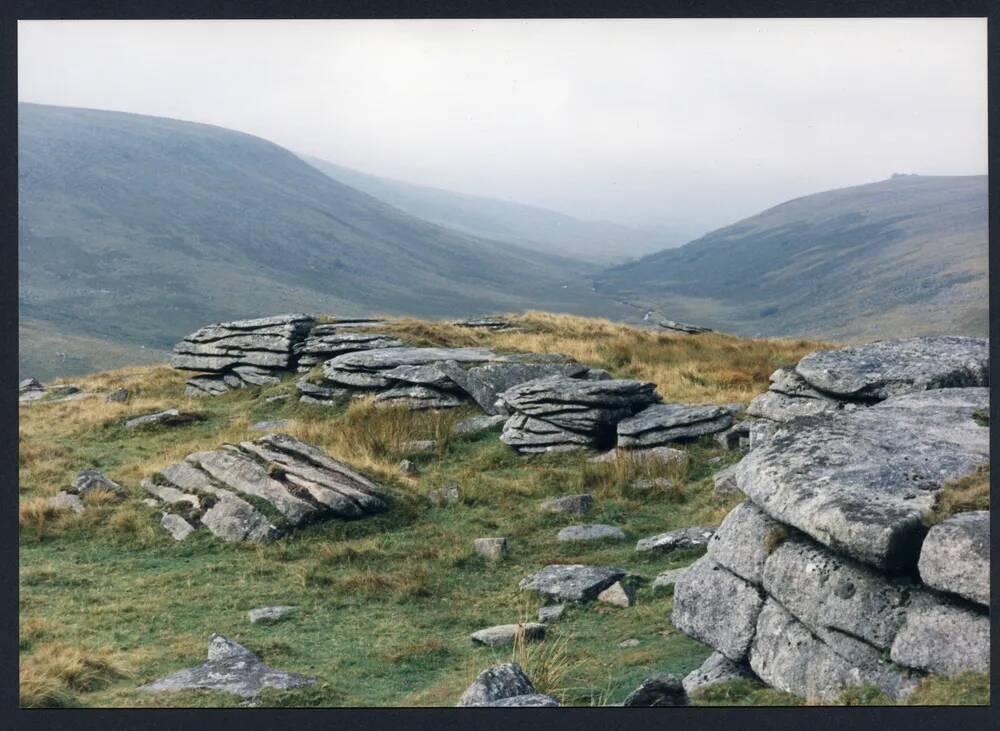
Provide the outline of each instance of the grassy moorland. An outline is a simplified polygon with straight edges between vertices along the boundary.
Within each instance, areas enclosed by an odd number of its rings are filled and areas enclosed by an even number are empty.
[[[451,424],[473,413],[472,407],[434,414],[375,408],[366,399],[335,407],[303,405],[294,398],[267,402],[269,396],[296,393],[292,376],[274,387],[244,390],[205,400],[183,397],[184,373],[159,366],[130,368],[72,379],[97,395],[76,401],[22,405],[20,423],[20,675],[23,706],[231,706],[240,702],[235,696],[207,693],[146,694],[135,690],[143,682],[204,661],[208,636],[222,633],[257,651],[269,665],[318,677],[316,687],[261,696],[262,705],[332,706],[451,705],[480,670],[516,655],[539,689],[571,705],[618,703],[645,677],[655,672],[689,673],[711,652],[670,625],[671,596],[640,588],[636,605],[625,610],[594,603],[570,608],[542,642],[505,650],[474,646],[467,635],[485,626],[534,618],[539,600],[517,591],[518,580],[551,562],[620,565],[650,580],[660,571],[692,562],[695,551],[651,557],[634,553],[635,538],[695,524],[715,525],[738,500],[715,497],[710,476],[739,458],[707,439],[685,446],[690,459],[684,467],[588,463],[586,454],[520,456],[499,442],[497,431],[471,438],[452,437]],[[393,493],[394,509],[374,518],[309,526],[269,545],[226,545],[202,531],[177,544],[158,526],[158,511],[141,503],[141,477],[194,451],[258,436],[248,428],[257,420],[291,418],[290,432],[362,470]],[[498,349],[563,352],[620,376],[653,380],[666,400],[725,403],[747,401],[767,388],[769,374],[822,344],[789,340],[751,340],[713,334],[692,337],[632,329],[605,321],[532,313],[516,318],[519,332],[490,333],[413,320],[394,321],[386,327],[413,344],[489,345]],[[561,544],[554,539],[558,528],[580,520],[538,511],[543,498],[573,492],[593,493],[596,503],[584,520],[621,525],[630,541],[592,545]],[[132,497],[118,504],[92,499],[82,515],[55,512],[44,502],[86,467],[97,467],[129,489]],[[709,704],[796,704],[799,700],[751,681],[715,687],[694,702]],[[923,703],[987,702],[987,679],[972,676],[926,684],[916,696]],[[198,412],[205,418],[193,425],[134,433],[122,429],[124,418],[168,407]],[[471,549],[475,537],[507,535],[511,550],[503,560],[489,564]],[[249,623],[246,610],[268,604],[295,604],[299,611],[272,625]],[[627,489],[636,476],[670,475],[677,487],[649,494]],[[459,503],[434,507],[426,498],[431,491],[451,482],[463,488]],[[410,456],[400,447],[406,440],[438,439],[437,452]],[[106,404],[102,394],[122,385],[134,393],[126,404]],[[406,478],[394,466],[404,456],[419,464],[420,475]],[[876,704],[885,700],[860,691],[843,702]],[[618,647],[624,639],[638,639],[638,646]]]

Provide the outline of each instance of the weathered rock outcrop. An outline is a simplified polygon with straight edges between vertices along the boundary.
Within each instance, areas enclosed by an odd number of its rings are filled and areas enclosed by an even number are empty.
[[[365,350],[403,347],[403,343],[394,337],[382,333],[364,332],[342,332],[344,325],[335,323],[314,326],[302,343],[294,346],[294,352],[297,357],[297,371],[302,372],[308,371],[313,367],[339,355]]]
[[[189,522],[204,525],[209,531],[226,541],[268,541],[278,537],[285,529],[331,518],[356,519],[388,510],[388,500],[381,489],[365,477],[316,448],[285,434],[269,434],[259,439],[225,446],[218,450],[193,453],[183,462],[169,465],[142,482],[142,487],[154,498],[164,503],[168,511],[182,509]]]
[[[854,412],[796,421],[779,427],[770,441],[747,454],[737,467],[739,487],[750,498],[729,513],[709,543],[707,554],[677,580],[674,591],[673,624],[738,664],[746,661],[763,682],[805,697],[832,701],[850,687],[872,684],[894,699],[906,696],[917,684],[911,670],[944,673],[988,670],[989,623],[987,609],[965,601],[988,601],[988,513],[969,513],[946,520],[927,533],[921,522],[943,483],[972,472],[988,458],[988,430],[973,419],[973,412],[988,409],[988,390],[983,388],[953,388],[909,393]],[[936,590],[956,594],[954,601],[914,580],[919,555],[923,582]]]
[[[216,634],[211,637],[208,647],[208,661],[202,665],[182,670],[139,687],[139,690],[154,692],[188,689],[200,689],[227,692],[246,698],[255,698],[266,686],[284,690],[314,684],[317,680],[298,673],[277,670],[264,664],[261,658],[243,646],[221,635]]]
[[[714,331],[709,328],[703,327],[670,320],[663,320],[658,322],[659,326],[664,329],[675,332],[693,335]]]
[[[615,441],[615,427],[617,423],[659,400],[653,383],[628,380],[573,378],[555,376],[528,381],[507,390],[500,395],[501,404],[512,414],[504,426],[501,441],[522,452],[540,452],[592,447],[611,447]]]
[[[861,408],[895,396],[941,388],[989,386],[989,340],[963,337],[918,337],[909,339],[881,341],[839,350],[817,351],[802,358],[794,368],[780,368],[772,374],[770,390],[753,400],[747,411],[748,415],[782,423],[803,416],[825,416]]]
[[[169,363],[175,368],[211,374],[190,379],[186,393],[192,396],[214,395],[249,385],[264,385],[276,382],[278,372],[292,370],[296,362],[296,349],[301,346],[314,323],[314,318],[303,314],[293,314],[212,324],[199,329],[174,346]]]

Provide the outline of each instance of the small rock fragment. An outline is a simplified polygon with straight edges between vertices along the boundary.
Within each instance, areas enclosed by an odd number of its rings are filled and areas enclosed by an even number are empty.
[[[404,475],[413,476],[419,474],[419,470],[414,462],[407,459],[403,459],[398,463],[397,467]]]
[[[276,621],[295,611],[297,607],[289,605],[277,605],[273,606],[260,607],[248,610],[247,616],[251,623],[270,622]]]
[[[123,403],[128,401],[130,397],[130,393],[128,389],[122,388],[117,388],[109,393],[105,399],[107,403]]]
[[[541,509],[552,512],[558,512],[568,514],[582,514],[588,511],[591,507],[593,503],[593,499],[591,495],[587,494],[578,494],[576,495],[566,495],[550,499],[541,503]]]
[[[530,623],[499,625],[479,630],[473,633],[470,637],[476,643],[492,647],[508,645],[513,645],[518,632],[522,632],[525,641],[543,640],[547,629],[545,624],[528,622]]]
[[[564,613],[566,608],[566,604],[558,604],[554,605],[540,607],[538,611],[538,619],[542,622],[548,622],[560,619]]]
[[[619,581],[617,581],[599,594],[596,599],[600,602],[624,608],[627,608],[633,605],[635,597],[635,592],[633,587],[624,585]]]
[[[604,524],[584,524],[569,526],[560,530],[557,535],[557,540],[564,542],[575,541],[618,540],[624,540],[626,536],[620,528]]]
[[[176,514],[163,512],[161,519],[161,526],[173,537],[175,541],[183,541],[196,529],[182,517]]]
[[[456,484],[449,484],[431,491],[428,496],[429,501],[434,505],[438,507],[445,505],[459,502],[461,498],[461,488]]]
[[[474,550],[480,555],[489,560],[499,560],[506,553],[508,545],[506,537],[498,537],[494,538],[479,538],[474,540]]]
[[[663,674],[650,677],[643,681],[641,685],[626,698],[622,705],[628,707],[655,707],[684,706],[688,705],[687,695],[680,680],[669,674]]]

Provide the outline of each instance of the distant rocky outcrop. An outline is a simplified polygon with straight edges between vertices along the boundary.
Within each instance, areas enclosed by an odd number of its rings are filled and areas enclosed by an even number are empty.
[[[285,530],[314,522],[332,519],[357,519],[388,510],[389,503],[381,488],[345,464],[333,459],[317,448],[285,434],[270,434],[256,440],[191,454],[184,461],[164,467],[140,484],[169,513],[176,515],[193,529],[202,526],[224,541],[268,541],[279,537]],[[188,535],[174,519],[169,529],[176,538],[178,526]]]
[[[79,386],[68,384],[46,386],[34,378],[28,378],[19,382],[18,393],[19,402],[43,401],[49,403],[74,400],[87,396]]]
[[[670,320],[662,320],[657,323],[662,328],[670,331],[693,335],[714,331],[712,329]]]
[[[796,367],[772,375],[772,391],[796,406],[760,419],[773,424],[768,437],[754,446],[728,477],[748,499],[729,514],[709,541],[707,553],[675,581],[673,623],[681,630],[711,646],[729,662],[725,675],[753,672],[769,685],[808,698],[833,701],[847,688],[870,684],[897,700],[915,689],[918,673],[988,672],[988,513],[957,514],[928,531],[924,523],[946,483],[972,473],[989,460],[989,430],[975,416],[989,410],[988,343],[965,338],[925,338],[809,355]],[[700,674],[707,679],[716,676],[714,664]]]

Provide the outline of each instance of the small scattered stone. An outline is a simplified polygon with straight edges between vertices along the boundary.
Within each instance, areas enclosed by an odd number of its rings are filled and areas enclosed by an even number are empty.
[[[560,619],[564,613],[566,608],[566,604],[555,604],[557,605],[545,606],[538,609],[538,619],[542,622],[548,622]]]
[[[692,527],[671,531],[642,539],[636,543],[636,552],[667,552],[682,548],[700,547],[707,546],[716,529],[708,527]]]
[[[690,695],[697,690],[701,690],[721,682],[755,677],[751,669],[743,662],[737,663],[729,659],[719,652],[713,652],[700,667],[687,675],[682,682],[685,691]]]
[[[508,546],[507,537],[497,537],[495,538],[481,538],[475,539],[473,544],[476,552],[480,555],[489,560],[498,560],[506,553]]]
[[[160,506],[160,501],[156,499],[152,498],[144,498],[141,502],[146,506],[155,508]]]
[[[657,446],[655,447],[626,449],[614,448],[587,461],[594,463],[605,463],[614,462],[620,459],[627,459],[637,463],[658,462],[665,465],[682,464],[688,460],[686,452],[677,448],[666,446]]]
[[[435,440],[414,440],[401,443],[399,451],[403,453],[426,453],[433,452],[436,448],[437,444]]]
[[[651,588],[652,592],[656,594],[673,588],[677,581],[681,579],[688,569],[686,566],[681,568],[665,570],[656,576],[652,583]]]
[[[643,681],[641,685],[626,698],[622,705],[628,707],[657,707],[684,706],[688,705],[687,695],[680,680],[669,674],[663,674],[650,677]]]
[[[175,409],[170,409],[127,419],[124,425],[126,429],[133,429],[160,425],[173,426],[187,425],[199,419],[195,414],[182,413]]]
[[[630,607],[634,604],[635,596],[635,591],[633,587],[628,585],[624,585],[619,581],[617,581],[599,594],[596,599],[600,602],[624,608]]]
[[[122,388],[117,388],[109,393],[106,398],[106,402],[111,403],[123,403],[128,401],[130,397],[130,393],[128,389]]]
[[[532,591],[559,602],[568,601],[584,602],[592,600],[602,591],[616,581],[626,576],[628,572],[621,568],[601,566],[590,566],[578,564],[552,564],[519,582],[519,588],[523,591]]]
[[[568,514],[584,514],[590,509],[593,503],[593,499],[591,495],[587,494],[579,494],[575,495],[566,495],[550,499],[541,503],[541,509],[552,512],[558,512]]]
[[[480,673],[462,695],[457,704],[458,707],[494,706],[497,701],[522,696],[535,694],[535,688],[518,663],[512,662],[492,667]]]
[[[461,498],[461,488],[456,484],[449,484],[431,491],[428,496],[429,501],[435,506],[439,507],[447,504],[451,504],[459,502]]]
[[[568,526],[557,533],[557,540],[565,542],[572,541],[622,540],[626,538],[624,531],[617,527],[604,524],[585,524]]]
[[[528,623],[499,625],[476,631],[470,636],[473,642],[492,647],[513,645],[519,632],[523,633],[524,641],[534,641],[543,639],[546,633],[547,628],[544,623]]]
[[[628,484],[629,490],[638,493],[656,491],[670,491],[676,488],[676,483],[671,478],[661,478],[641,479],[637,479]]]
[[[288,605],[276,605],[251,609],[247,612],[247,616],[251,623],[270,622],[276,621],[295,611],[297,607]]]
[[[560,705],[558,701],[550,696],[542,694],[533,693],[506,698],[498,700],[487,705],[494,707],[557,707]]]
[[[209,642],[208,661],[202,665],[182,670],[139,687],[143,691],[170,691],[186,689],[202,689],[228,692],[244,698],[255,698],[266,686],[284,690],[315,684],[316,679],[292,672],[282,671],[266,666],[259,657],[245,647],[216,633]]]
[[[87,469],[79,473],[72,482],[68,492],[83,495],[93,491],[102,491],[120,498],[126,498],[128,493],[121,485],[107,477],[97,470],[93,469]]]
[[[195,528],[182,517],[176,514],[163,512],[161,519],[161,526],[173,537],[175,541],[182,541],[195,531]]]
[[[397,467],[404,475],[413,476],[419,474],[419,470],[414,462],[407,459],[403,459],[398,463]]]
[[[289,399],[289,395],[285,394],[278,395],[272,396],[265,398],[265,403],[271,403],[280,401],[284,401]]]
[[[279,419],[275,420],[268,420],[255,423],[250,427],[250,430],[255,431],[273,432],[286,430],[290,428],[294,425],[294,421],[286,419]]]
[[[68,510],[78,514],[84,512],[85,508],[84,503],[78,495],[69,493],[61,490],[57,495],[48,499],[48,504],[58,510]]]
[[[630,638],[623,641],[618,644],[618,648],[630,648],[639,646],[641,644],[639,640],[634,638]]]

